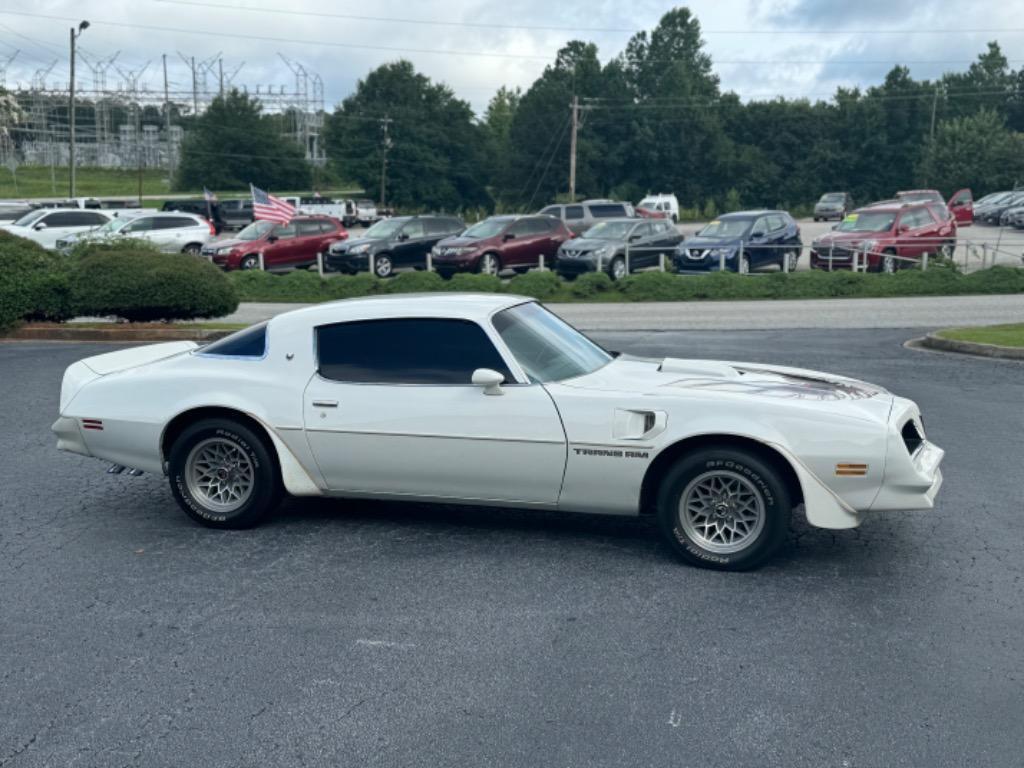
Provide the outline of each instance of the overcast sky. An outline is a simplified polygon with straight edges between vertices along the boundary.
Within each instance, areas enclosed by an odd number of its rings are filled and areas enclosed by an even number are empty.
[[[191,88],[191,75],[177,53],[201,60],[222,53],[226,73],[244,63],[233,81],[254,91],[256,84],[294,87],[294,78],[277,52],[297,61],[323,78],[328,109],[352,91],[360,78],[377,65],[403,57],[432,78],[446,82],[479,112],[499,85],[528,87],[568,39],[595,41],[603,62],[619,53],[634,30],[653,28],[669,4],[652,0],[596,0],[554,3],[549,0],[446,0],[337,2],[328,0],[292,0],[286,3],[263,0],[38,0],[31,2],[0,1],[0,66],[16,48],[20,51],[5,73],[7,85],[28,84],[36,70],[58,62],[45,81],[67,85],[67,53],[69,20],[87,18],[92,24],[79,41],[82,51],[94,61],[121,52],[106,77],[109,88],[149,62],[140,82],[162,90],[161,54],[167,53],[171,90]],[[699,19],[722,86],[746,99],[785,96],[827,97],[840,85],[876,85],[894,63],[907,63],[915,77],[934,77],[944,71],[964,68],[995,38],[1009,57],[1024,56],[1024,0],[953,2],[949,0],[699,0],[688,5]],[[89,88],[94,75],[87,66],[79,70],[79,87]],[[330,17],[322,14],[372,15],[376,20]],[[164,30],[115,26],[109,22],[169,28]],[[261,13],[258,9],[284,9],[286,13]],[[399,18],[444,24],[397,22]],[[956,34],[936,34],[935,30],[956,30]],[[58,18],[19,15],[15,11]]]

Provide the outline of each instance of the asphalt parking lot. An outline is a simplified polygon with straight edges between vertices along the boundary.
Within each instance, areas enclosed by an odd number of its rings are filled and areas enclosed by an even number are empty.
[[[1020,765],[1020,714],[1024,707],[1024,622],[1021,434],[1024,430],[1024,366],[917,352],[901,346],[912,330],[876,329],[594,334],[610,348],[642,354],[744,359],[825,369],[873,380],[919,401],[932,439],[947,450],[946,482],[935,511],[871,517],[860,530],[832,534],[797,524],[780,558],[754,574],[719,574],[680,566],[642,521],[411,505],[293,501],[266,526],[244,533],[198,529],[177,510],[161,477],[107,476],[98,461],[56,453],[51,435],[61,372],[73,360],[112,349],[103,345],[0,343],[0,387],[5,417],[0,427],[0,766],[342,766],[888,766]]]

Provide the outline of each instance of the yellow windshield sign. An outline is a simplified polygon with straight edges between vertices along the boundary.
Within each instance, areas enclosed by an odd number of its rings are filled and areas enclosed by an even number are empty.
[[[845,216],[844,222],[848,222],[851,223],[857,221],[858,217],[858,213],[852,213]]]

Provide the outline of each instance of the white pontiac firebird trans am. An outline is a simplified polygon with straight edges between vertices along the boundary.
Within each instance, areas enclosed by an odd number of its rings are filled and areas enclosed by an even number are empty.
[[[531,299],[506,295],[425,294],[336,301],[288,312],[203,347],[186,341],[155,344],[90,357],[72,364],[64,374],[56,423],[59,449],[114,462],[109,471],[166,473],[174,499],[195,522],[222,529],[256,525],[284,495],[426,501],[626,515],[654,514],[669,546],[690,564],[730,571],[760,566],[784,540],[793,508],[804,505],[809,524],[834,530],[856,527],[867,512],[931,508],[942,481],[939,465],[945,452],[927,440],[919,411],[913,402],[861,381],[807,370],[758,364],[668,358],[653,360],[609,353]]]

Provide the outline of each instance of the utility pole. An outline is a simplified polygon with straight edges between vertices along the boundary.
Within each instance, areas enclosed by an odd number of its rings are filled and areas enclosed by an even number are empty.
[[[577,95],[573,95],[573,100],[570,106],[572,111],[571,119],[572,121],[570,145],[570,173],[569,184],[570,202],[576,202],[576,169],[577,147],[577,136],[579,121],[579,100]]]
[[[75,46],[76,40],[89,25],[88,21],[83,20],[78,26],[77,33],[74,27],[70,28],[70,73],[69,96],[69,197],[74,199],[76,191],[75,145],[75,124],[76,120],[75,99]]]
[[[195,57],[192,55],[191,60],[192,86],[193,100],[193,117],[199,116],[198,115],[197,80],[195,64]]]
[[[224,96],[224,83],[223,62],[222,58],[218,58],[219,82],[219,95],[222,100]]]
[[[384,209],[386,204],[386,184],[387,162],[387,154],[391,144],[389,133],[389,124],[394,121],[386,115],[380,121],[383,131],[382,157],[381,172],[381,192],[380,196],[381,200],[381,209]]]
[[[936,83],[934,94],[931,114],[930,135],[930,139],[934,141],[937,105],[939,94],[939,85]]]

